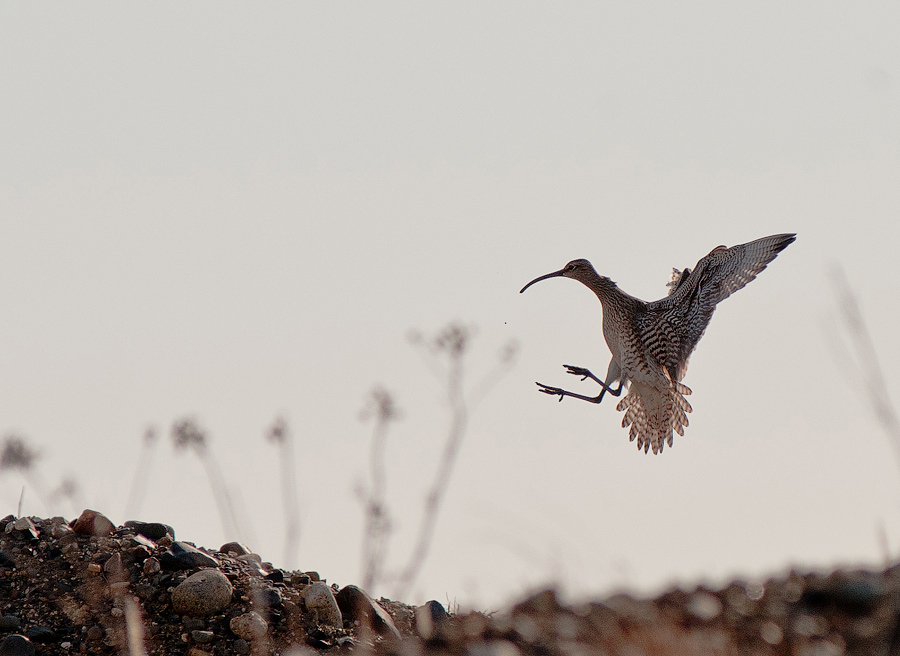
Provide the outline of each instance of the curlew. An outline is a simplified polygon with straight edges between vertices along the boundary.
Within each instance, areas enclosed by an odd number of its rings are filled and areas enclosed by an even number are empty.
[[[595,381],[601,388],[598,396],[588,396],[538,383],[540,392],[559,396],[560,401],[567,396],[599,404],[607,393],[618,398],[626,387],[628,392],[617,405],[617,410],[624,412],[622,427],[630,427],[629,439],[645,452],[662,453],[665,443],[672,447],[673,431],[683,436],[691,407],[685,398],[692,391],[681,382],[686,372],[689,358],[706,328],[718,303],[753,280],[782,250],[795,240],[795,234],[778,234],[731,247],[718,246],[698,262],[694,269],[673,270],[667,297],[648,303],[626,293],[607,277],[600,276],[587,259],[574,259],[561,270],[538,277],[523,287],[520,293],[539,281],[555,277],[565,277],[580,281],[597,295],[603,310],[603,333],[612,357],[604,380],[584,368],[564,364],[567,373]]]

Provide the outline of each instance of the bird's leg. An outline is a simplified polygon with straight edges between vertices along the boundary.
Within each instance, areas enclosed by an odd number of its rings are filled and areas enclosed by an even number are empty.
[[[563,365],[569,374],[582,376],[582,381],[589,378],[598,383],[603,389],[603,391],[607,392],[614,396],[620,396],[622,389],[622,385],[621,381],[617,390],[613,390],[607,383],[599,378],[586,368],[569,365]]]
[[[593,403],[600,403],[605,393],[609,392],[613,396],[620,396],[623,388],[623,382],[620,378],[618,387],[615,389],[611,388],[607,382],[601,380],[588,370],[584,368],[568,365],[564,365],[570,374],[582,376],[582,380],[590,378],[601,385],[601,391],[599,395],[593,397],[577,394],[560,388],[552,387],[540,383],[536,383],[539,387],[539,391],[551,395],[559,395],[559,402],[566,396],[576,398]],[[613,360],[608,371],[607,379],[610,383],[619,378],[618,367]]]

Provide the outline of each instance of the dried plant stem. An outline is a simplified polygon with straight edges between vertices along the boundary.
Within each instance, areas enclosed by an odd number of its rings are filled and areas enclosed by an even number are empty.
[[[147,429],[142,440],[142,445],[135,473],[126,503],[124,513],[126,517],[136,518],[139,512],[148,481],[152,463],[154,448],[157,442],[157,430],[152,427]]]
[[[284,566],[289,567],[296,564],[295,559],[300,539],[301,529],[298,498],[296,488],[296,473],[294,461],[293,446],[292,441],[289,436],[281,448],[281,467],[282,493],[285,517]]]
[[[853,352],[847,359],[851,368],[851,373],[861,382],[867,399],[871,405],[874,415],[888,437],[897,460],[898,467],[900,467],[900,420],[888,393],[886,383],[872,339],[862,315],[857,297],[850,287],[842,270],[832,269],[832,278],[839,308]]]
[[[365,521],[363,536],[363,590],[371,590],[381,575],[386,556],[391,526],[386,503],[386,482],[385,455],[389,423],[398,417],[398,411],[389,392],[377,387],[372,393],[372,410],[365,411],[363,415],[375,414],[375,425],[369,459],[370,477],[370,486],[364,495]]]
[[[468,419],[468,413],[464,398],[462,386],[463,374],[462,362],[463,348],[451,352],[449,368],[447,377],[448,395],[451,411],[451,422],[441,459],[433,481],[425,499],[425,507],[415,544],[407,565],[400,575],[396,597],[400,599],[405,598],[419,574],[430,549],[434,535],[441,504],[448,489],[451,476],[464,435]]]

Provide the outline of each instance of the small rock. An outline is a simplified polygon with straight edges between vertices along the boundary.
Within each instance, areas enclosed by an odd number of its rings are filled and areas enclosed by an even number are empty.
[[[188,616],[182,617],[182,623],[188,631],[198,630],[202,630],[206,628],[205,622],[202,619]]]
[[[416,625],[416,629],[419,635],[425,639],[429,639],[434,636],[436,631],[449,617],[443,606],[434,599],[420,606],[415,610]]]
[[[307,574],[303,573],[298,573],[296,572],[291,574],[290,579],[291,585],[298,586],[303,586],[307,585],[311,583],[311,578]]]
[[[161,570],[161,565],[158,559],[154,557],[150,557],[144,561],[143,570],[144,574],[150,576],[159,573]]]
[[[718,597],[706,592],[701,591],[692,595],[687,605],[687,609],[689,613],[698,619],[705,621],[713,619],[719,615],[722,611],[722,604]]]
[[[246,546],[238,542],[230,542],[224,544],[220,547],[219,552],[235,557],[252,553]]]
[[[176,613],[194,616],[209,616],[224,609],[231,601],[233,588],[227,577],[220,571],[213,569],[205,569],[193,574],[186,579],[173,590],[171,598],[173,608]]]
[[[242,638],[239,638],[234,641],[233,646],[234,651],[242,656],[248,655],[251,651],[249,642],[248,642]]]
[[[77,534],[101,537],[110,535],[115,529],[114,524],[106,517],[102,514],[94,510],[86,509],[82,513],[78,519],[72,524],[72,528]]]
[[[5,568],[11,568],[15,567],[14,561],[9,558],[6,554],[0,551],[0,567]]]
[[[57,636],[54,630],[46,626],[40,626],[27,630],[26,637],[34,643],[39,644],[48,644],[57,641]]]
[[[0,632],[18,632],[21,627],[21,623],[18,617],[14,615],[5,615],[0,618]]]
[[[240,637],[248,641],[256,639],[265,635],[268,627],[266,621],[257,613],[252,611],[230,619],[229,627],[231,631]]]
[[[361,589],[354,585],[347,585],[336,595],[336,601],[342,614],[352,621],[358,621],[362,624],[367,622],[376,633],[384,637],[390,636],[400,641],[401,636],[391,617],[378,603],[373,600]]]
[[[213,641],[215,635],[212,631],[206,630],[192,630],[191,633],[191,637],[194,642],[201,644],[207,644]]]
[[[169,547],[160,557],[160,563],[167,570],[186,569],[191,569],[201,567],[219,567],[219,561],[196,548],[184,542],[174,542]]]
[[[0,644],[0,656],[34,656],[35,652],[34,644],[27,637],[17,634],[6,636]]]
[[[99,625],[93,625],[87,630],[86,637],[89,642],[96,642],[101,640],[104,636],[104,630]]]
[[[121,553],[116,551],[103,565],[103,571],[107,574],[109,579],[115,581],[122,580],[124,576],[124,571]]]
[[[175,539],[175,531],[171,526],[160,523],[149,523],[130,520],[124,523],[125,527],[133,529],[136,534],[143,536],[151,540],[156,541],[161,539],[167,535],[173,540]]]
[[[39,530],[29,517],[21,517],[12,522],[8,523],[5,528],[5,532],[9,534],[15,533],[19,536],[28,538],[34,540],[38,539],[39,535]]]
[[[283,600],[281,592],[275,588],[265,587],[254,590],[253,595],[253,602],[265,608],[271,608],[280,606]]]
[[[343,626],[343,621],[341,611],[330,588],[326,584],[319,581],[314,581],[301,592],[301,598],[305,604],[307,609],[312,615],[315,623],[339,628]]]

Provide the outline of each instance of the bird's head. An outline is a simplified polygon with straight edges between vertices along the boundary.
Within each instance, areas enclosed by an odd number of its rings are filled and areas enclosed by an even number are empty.
[[[524,292],[527,288],[536,283],[543,280],[554,277],[565,277],[574,279],[585,283],[592,279],[596,279],[598,275],[589,261],[585,259],[577,259],[571,261],[560,270],[539,277],[531,281],[520,290],[520,293]]]

